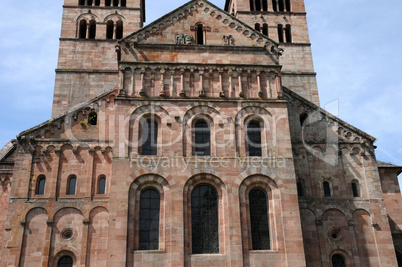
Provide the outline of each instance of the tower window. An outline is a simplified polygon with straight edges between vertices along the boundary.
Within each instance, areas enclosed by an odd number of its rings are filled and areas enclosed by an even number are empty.
[[[248,151],[248,155],[251,156],[262,156],[261,139],[261,132],[260,123],[255,121],[251,121],[247,126],[247,135]]]
[[[261,2],[260,1],[262,0],[254,0],[255,2],[255,10],[257,11],[261,11]]]
[[[268,0],[262,0],[262,7],[263,11],[268,11]]]
[[[260,24],[256,23],[255,26],[255,30],[260,32],[261,28],[260,30]]]
[[[85,6],[85,0],[79,0],[79,5],[83,6],[84,4]]]
[[[126,0],[121,0],[121,7],[126,7]]]
[[[268,213],[267,198],[266,194],[263,190],[259,189],[254,189],[250,191],[249,196],[250,220],[251,224],[252,244],[253,250],[270,250],[270,243],[269,224]]]
[[[273,9],[276,13],[278,11],[278,7],[277,2],[279,0],[272,0]]]
[[[93,2],[93,0],[87,0],[87,6],[92,6]]]
[[[101,177],[98,182],[98,194],[105,194],[106,188],[106,179],[105,177]]]
[[[357,182],[352,182],[352,185],[351,183],[352,187],[353,197],[359,197],[359,190],[358,186],[359,187]]]
[[[43,176],[39,176],[38,179],[36,190],[36,195],[44,195],[45,190],[45,186],[46,180],[45,176],[41,175]]]
[[[327,197],[331,197],[331,191],[329,182],[325,181],[323,184],[324,192],[324,196]]]
[[[65,256],[61,258],[58,262],[57,266],[60,267],[73,267],[73,260],[72,258],[68,256]]]
[[[335,267],[344,267],[346,266],[344,258],[340,255],[338,254],[336,254],[332,256],[332,266]]]
[[[139,248],[141,250],[159,250],[159,229],[160,197],[159,193],[153,189],[147,189],[142,192],[140,198],[140,225]]]
[[[117,20],[116,27],[116,39],[122,39],[123,37],[123,21],[119,20],[118,22]]]
[[[263,24],[263,26],[262,33],[266,36],[268,37],[269,35],[268,28],[268,24],[264,23],[266,24]]]
[[[74,176],[73,176],[68,180],[67,191],[67,195],[75,195],[76,190],[76,186],[77,178]]]
[[[105,0],[105,6],[111,6],[111,0]]]
[[[283,0],[278,0],[279,11],[282,12],[284,11],[284,5]]]
[[[95,6],[100,6],[100,0],[95,0]]]
[[[201,24],[197,24],[196,26],[196,30],[197,44],[203,45],[204,43],[204,32],[203,25]]]
[[[157,143],[158,129],[158,125],[156,121],[149,119],[144,123],[142,131],[142,140],[141,155],[157,155]]]
[[[197,156],[210,156],[210,129],[208,123],[204,120],[199,120],[195,125],[194,132],[195,130],[194,147],[195,145],[194,154]]]
[[[255,11],[254,0],[250,0],[249,3],[250,1],[250,11]]]
[[[289,25],[286,25],[285,31],[286,35],[286,41],[287,43],[291,43],[292,41],[291,29],[291,25],[287,24]]]
[[[91,125],[97,125],[97,113],[95,112],[91,112],[88,117],[88,124]]]
[[[284,40],[283,37],[283,26],[284,25],[280,24],[278,26],[278,40],[281,44]]]
[[[218,204],[217,193],[215,189],[208,185],[201,185],[194,189],[191,194],[191,210],[192,244],[192,253],[196,254],[219,253],[219,241],[218,218]]]
[[[119,4],[119,0],[113,0],[113,6],[117,7]]]
[[[291,1],[290,0],[286,0],[285,4],[286,2],[286,10],[287,12],[291,12]]]
[[[113,39],[114,23],[113,21],[109,20],[107,23],[107,27],[106,38],[109,39]]]
[[[79,38],[84,39],[86,38],[87,26],[87,21],[84,19],[80,21],[79,28]]]
[[[96,24],[95,20],[91,20],[89,24],[89,37],[87,38],[91,39],[95,39],[96,33]]]

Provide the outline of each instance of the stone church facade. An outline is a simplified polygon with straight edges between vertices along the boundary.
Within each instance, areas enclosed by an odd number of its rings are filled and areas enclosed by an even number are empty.
[[[364,266],[402,266],[402,218],[400,212],[402,200],[397,177],[402,168],[377,161],[375,155],[375,138],[319,108],[319,100],[303,0],[227,0],[224,10],[205,0],[193,0],[144,27],[145,15],[145,0],[64,0],[59,59],[56,75],[52,117],[49,121],[23,132],[0,151],[1,202],[0,213],[1,266],[318,266],[323,267]]]

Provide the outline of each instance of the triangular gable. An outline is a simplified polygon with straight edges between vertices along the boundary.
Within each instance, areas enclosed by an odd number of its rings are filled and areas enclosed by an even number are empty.
[[[181,44],[194,44],[195,40],[195,25],[201,22],[205,27],[206,35],[205,46],[230,46],[253,47],[259,47],[265,49],[269,54],[274,55],[277,59],[281,54],[281,49],[279,49],[277,43],[213,4],[205,0],[192,0],[136,32],[122,39],[119,43],[123,43],[128,47],[135,47],[139,44],[168,44],[172,45]],[[185,37],[193,37],[188,39]]]

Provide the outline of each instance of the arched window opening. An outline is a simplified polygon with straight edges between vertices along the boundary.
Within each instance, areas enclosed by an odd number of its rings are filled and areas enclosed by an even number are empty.
[[[261,28],[260,30],[260,24],[256,23],[255,26],[255,30],[260,32]]]
[[[95,112],[91,112],[88,117],[88,124],[91,125],[97,125],[97,113]]]
[[[45,186],[46,180],[45,176],[39,176],[38,178],[36,190],[36,195],[44,195],[45,190]]]
[[[284,5],[283,0],[278,0],[279,11],[282,12],[284,11]]]
[[[85,0],[79,0],[79,5],[81,6],[85,5]]]
[[[117,7],[119,4],[119,0],[113,0],[113,6]]]
[[[268,37],[269,35],[268,28],[268,24],[263,24],[263,26],[262,33],[266,36]]]
[[[107,23],[107,27],[106,38],[109,39],[113,39],[114,23],[113,21],[109,20]]]
[[[203,25],[201,24],[197,24],[196,27],[196,34],[197,44],[203,45],[204,43],[204,32]]]
[[[255,10],[257,11],[261,11],[261,2],[260,1],[262,0],[255,0]]]
[[[262,0],[262,5],[263,11],[268,11],[268,0]]]
[[[67,191],[67,195],[75,195],[76,191],[76,186],[77,178],[74,176],[73,176],[68,180]]]
[[[141,139],[142,137],[141,155],[157,155],[157,147],[158,129],[158,125],[156,121],[152,119],[149,119],[145,121],[145,122],[142,126],[142,132]]]
[[[286,4],[285,2],[286,6],[286,10],[287,12],[291,12],[291,1],[290,0],[286,0]]]
[[[219,253],[219,240],[218,217],[218,199],[216,190],[212,187],[208,185],[202,185],[197,187],[192,191],[191,198],[191,213],[192,247],[192,254],[198,254]]]
[[[95,39],[96,33],[96,24],[95,20],[91,20],[89,24],[89,37],[87,38],[91,39]]]
[[[332,266],[335,267],[346,267],[345,261],[343,257],[344,256],[338,255],[340,254],[336,254],[332,256]]]
[[[116,27],[116,39],[122,39],[123,37],[123,21],[119,20],[118,22],[117,20]]]
[[[73,259],[69,256],[63,256],[58,262],[57,266],[60,267],[73,267]]]
[[[256,121],[252,121],[248,123],[247,128],[247,133],[248,151],[248,155],[251,156],[262,156],[261,137],[261,130],[260,123]]]
[[[273,11],[274,10],[276,13],[278,11],[277,0],[272,0]]]
[[[87,28],[87,21],[83,19],[83,20],[80,21],[79,28],[79,38],[84,39],[86,38]]]
[[[208,124],[205,120],[201,120],[197,122],[196,123],[194,129],[195,133],[194,144],[195,147],[194,152],[195,156],[210,156],[210,129]]]
[[[284,40],[283,37],[283,26],[284,25],[280,24],[278,26],[278,40],[281,44]]]
[[[357,182],[352,182],[352,187],[353,197],[359,197],[359,190],[358,186],[359,187]]]
[[[291,43],[292,41],[291,26],[292,25],[287,24],[289,25],[286,25],[285,31],[286,35],[285,33],[286,37],[286,41],[287,43]]]
[[[140,202],[140,221],[139,250],[159,250],[159,229],[160,207],[160,195],[156,190],[152,189],[146,189],[141,193]]]
[[[121,7],[126,7],[126,0],[121,0]]]
[[[301,113],[303,114],[300,114],[300,125],[303,126],[304,126],[304,124],[306,121],[308,117],[309,116],[305,113]]]
[[[88,6],[92,6],[93,2],[93,0],[87,0],[87,4]]]
[[[98,194],[102,194],[102,195],[106,193],[106,179],[105,177],[101,177],[98,182]]]
[[[249,3],[250,1],[250,11],[255,11],[254,0],[250,0]]]
[[[323,184],[324,192],[324,196],[327,197],[331,197],[331,191],[329,182],[325,181]]]
[[[111,0],[105,0],[105,6],[111,6]]]
[[[299,180],[297,183],[297,192],[299,197],[303,197],[305,194],[304,190],[305,192],[304,182],[303,180]]]
[[[95,6],[100,6],[100,0],[95,0]]]
[[[267,198],[266,194],[263,190],[259,189],[254,189],[250,191],[249,196],[250,220],[251,224],[252,244],[253,250],[270,250],[270,239],[269,226],[268,211]]]

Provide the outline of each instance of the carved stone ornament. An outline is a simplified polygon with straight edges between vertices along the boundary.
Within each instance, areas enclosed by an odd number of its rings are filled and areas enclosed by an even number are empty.
[[[193,44],[193,36],[184,34],[183,33],[181,34],[176,34],[175,37],[175,43],[178,45],[186,45]]]
[[[223,35],[223,40],[225,44],[226,45],[231,46],[229,45],[234,45],[235,40],[234,39],[232,35]]]

